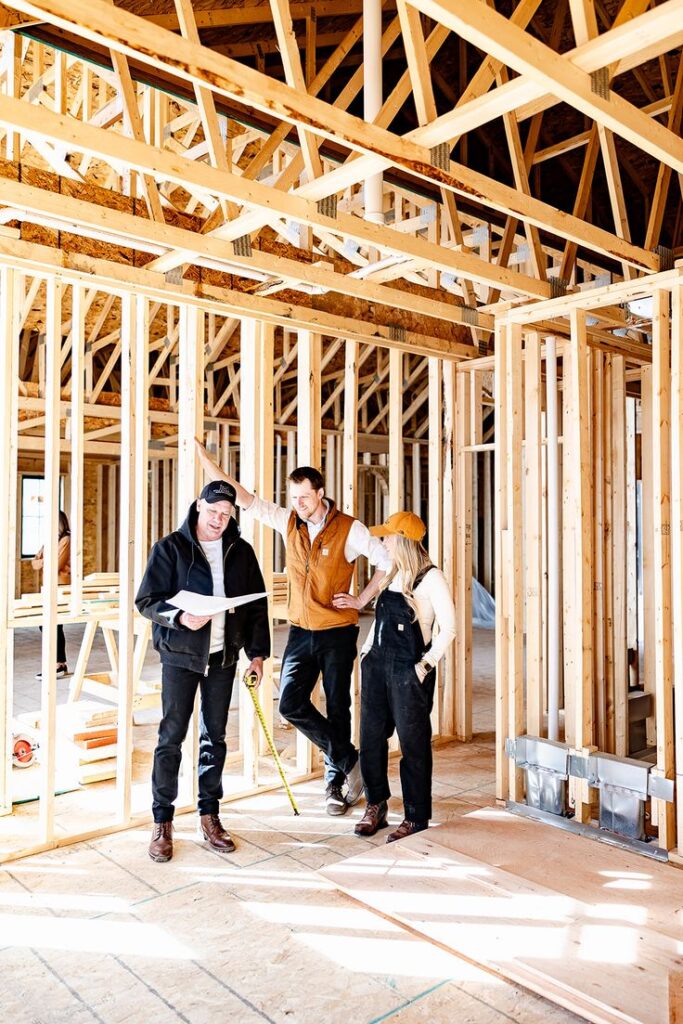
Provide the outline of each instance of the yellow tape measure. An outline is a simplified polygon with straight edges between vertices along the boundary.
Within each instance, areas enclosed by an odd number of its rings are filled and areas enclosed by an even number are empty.
[[[290,787],[286,778],[285,773],[264,716],[256,691],[258,684],[258,677],[253,673],[246,673],[243,680],[251,696],[257,716],[261,725],[269,747],[295,815],[299,815],[299,811]]]

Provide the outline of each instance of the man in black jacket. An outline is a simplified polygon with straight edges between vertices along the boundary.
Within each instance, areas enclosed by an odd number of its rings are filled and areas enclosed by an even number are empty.
[[[264,659],[270,655],[270,632],[266,597],[212,616],[198,616],[182,611],[167,602],[181,589],[208,596],[233,597],[265,592],[265,584],[252,547],[242,539],[234,518],[235,490],[223,481],[209,483],[189,510],[183,526],[155,543],[135,601],[139,612],[153,622],[153,641],[162,661],[162,717],[154,760],[152,779],[154,828],[149,849],[150,858],[161,863],[172,859],[172,828],[182,744],[185,739],[197,691],[200,687],[200,733],[198,774],[200,831],[212,848],[225,853],[235,850],[234,842],[222,826],[218,813],[222,791],[222,774],[226,753],[225,733],[237,660],[242,647],[251,661],[248,670],[261,679]]]

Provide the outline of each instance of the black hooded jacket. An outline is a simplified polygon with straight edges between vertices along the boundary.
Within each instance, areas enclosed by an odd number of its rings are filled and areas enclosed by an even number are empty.
[[[136,605],[140,613],[153,622],[153,643],[163,663],[204,673],[209,661],[211,621],[199,630],[190,630],[179,622],[179,613],[172,621],[164,614],[176,610],[167,600],[182,589],[209,596],[213,595],[213,580],[210,567],[196,535],[198,512],[194,502],[183,524],[179,529],[160,539],[151,550],[146,570],[136,597]],[[241,648],[245,649],[248,659],[270,656],[270,630],[266,597],[226,612],[223,666],[236,663]],[[265,585],[257,559],[251,546],[241,538],[238,524],[232,518],[222,537],[225,595],[231,597],[263,592]]]

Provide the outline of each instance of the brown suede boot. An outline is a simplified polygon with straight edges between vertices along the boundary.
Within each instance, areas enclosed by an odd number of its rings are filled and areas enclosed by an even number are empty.
[[[218,814],[200,815],[200,830],[203,837],[210,845],[215,850],[222,853],[228,853],[232,852],[236,849],[235,844],[229,834],[223,827]]]
[[[430,822],[415,822],[405,819],[397,829],[388,835],[386,842],[391,843],[402,839],[427,829]]]
[[[378,830],[387,826],[387,802],[383,801],[378,804],[367,804],[363,818],[357,823],[354,829],[355,836],[368,837],[375,835]]]
[[[172,821],[170,821],[154,823],[152,837],[149,847],[149,857],[156,862],[167,862],[173,857]]]

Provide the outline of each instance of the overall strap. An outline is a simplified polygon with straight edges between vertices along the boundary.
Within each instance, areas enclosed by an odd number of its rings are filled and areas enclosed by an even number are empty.
[[[431,562],[421,569],[415,578],[413,585],[413,592],[426,576],[435,566]]]

